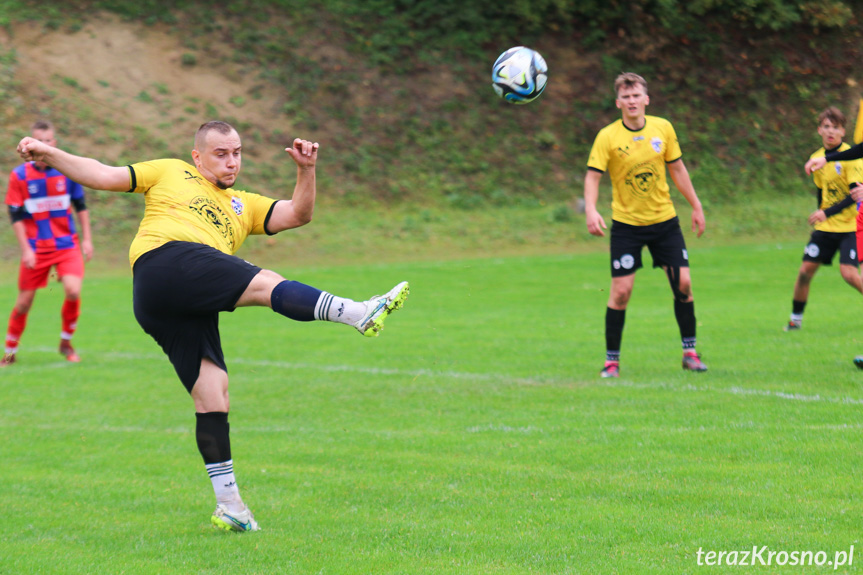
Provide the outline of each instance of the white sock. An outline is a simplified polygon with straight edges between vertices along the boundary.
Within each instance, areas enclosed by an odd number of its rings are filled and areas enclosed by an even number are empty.
[[[366,312],[366,306],[364,302],[356,302],[352,300],[338,297],[324,291],[323,290],[315,307],[314,314],[316,320],[336,322],[353,325],[363,318]]]
[[[796,314],[792,313],[790,316],[790,321],[796,324],[802,324],[803,314]]]
[[[236,512],[242,511],[245,507],[240,497],[233,470],[233,464],[232,459],[224,462],[205,465],[208,474],[212,483],[218,504],[224,505],[229,511]]]

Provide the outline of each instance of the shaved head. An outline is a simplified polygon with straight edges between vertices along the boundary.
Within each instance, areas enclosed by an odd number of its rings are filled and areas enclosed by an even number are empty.
[[[226,136],[236,132],[236,130],[228,123],[221,121],[210,121],[200,126],[195,136],[194,147],[195,149],[200,150],[205,146],[207,138],[210,132],[214,131],[222,135]]]

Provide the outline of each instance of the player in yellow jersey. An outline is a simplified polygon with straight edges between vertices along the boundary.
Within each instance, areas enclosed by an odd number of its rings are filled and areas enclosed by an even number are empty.
[[[839,253],[840,273],[844,280],[859,292],[863,293],[863,282],[860,275],[855,233],[856,229],[857,206],[850,194],[850,189],[863,180],[863,159],[840,162],[830,162],[822,169],[812,173],[818,199],[818,208],[809,216],[808,223],[815,227],[804,250],[803,258],[794,287],[791,313],[789,321],[785,327],[785,331],[796,331],[802,327],[803,313],[808,300],[811,281],[821,265],[832,265],[835,254]],[[810,159],[823,157],[827,154],[846,151],[851,147],[844,142],[846,118],[840,110],[831,106],[822,111],[818,117],[818,133],[822,139],[823,147],[811,155]]]
[[[584,187],[586,226],[592,235],[605,236],[606,223],[596,208],[602,174],[608,171],[612,185],[612,223],[610,244],[612,281],[605,319],[606,358],[601,377],[619,377],[620,350],[626,310],[634,285],[635,273],[642,265],[641,251],[646,245],[651,254],[654,267],[662,267],[668,277],[674,298],[674,311],[680,330],[683,349],[682,369],[701,372],[708,370],[696,352],[696,324],[687,250],[666,179],[666,167],[679,191],[692,207],[692,228],[700,238],[705,230],[705,215],[682,159],[682,154],[674,128],[666,119],[645,115],[649,99],[646,80],[635,73],[623,73],[615,81],[616,104],[623,117],[598,132],[590,153]]]
[[[191,165],[181,160],[163,159],[122,167],[108,166],[94,159],[72,155],[32,138],[22,139],[17,152],[27,161],[41,161],[88,188],[145,194],[145,214],[129,252],[133,271],[133,299],[135,316],[142,328],[159,343],[195,403],[197,444],[216,495],[217,507],[210,520],[219,529],[251,532],[259,528],[251,512],[240,496],[233,469],[228,428],[228,375],[218,328],[218,314],[246,306],[265,306],[295,321],[331,321],[354,326],[362,335],[376,336],[388,314],[402,306],[410,290],[404,281],[385,294],[362,302],[341,298],[257,267],[233,255],[249,234],[272,234],[307,224],[312,218],[316,194],[316,166],[319,144],[297,138],[286,151],[297,166],[297,178],[291,200],[277,200],[233,189],[241,167],[242,143],[235,129],[222,121],[204,123],[196,133]]]

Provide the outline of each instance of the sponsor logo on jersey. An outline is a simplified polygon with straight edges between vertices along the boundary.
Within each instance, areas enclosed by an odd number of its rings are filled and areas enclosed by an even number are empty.
[[[189,207],[200,215],[206,222],[214,227],[229,243],[232,248],[234,244],[234,231],[230,220],[228,216],[215,201],[205,196],[196,196],[190,203]]]
[[[25,200],[24,207],[28,213],[33,214],[44,213],[54,211],[63,211],[68,210],[70,203],[70,198],[67,194],[62,196],[51,196],[39,198],[30,198]]]

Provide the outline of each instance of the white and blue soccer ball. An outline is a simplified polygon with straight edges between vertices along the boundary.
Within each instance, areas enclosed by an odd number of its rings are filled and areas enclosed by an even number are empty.
[[[543,57],[536,51],[526,47],[519,46],[508,49],[498,57],[494,64],[492,72],[493,87],[496,93],[508,102],[518,104],[527,104],[540,96],[545,88],[548,76],[548,67]]]

